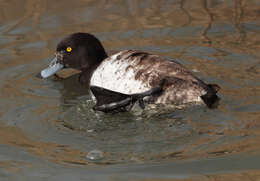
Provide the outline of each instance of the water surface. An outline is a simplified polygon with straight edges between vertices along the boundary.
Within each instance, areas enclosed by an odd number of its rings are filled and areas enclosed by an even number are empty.
[[[260,1],[256,0],[247,1],[239,0],[196,0],[192,1],[178,0],[114,0],[110,1],[102,0],[57,1],[43,0],[16,0],[12,1],[2,0],[0,4],[1,24],[0,29],[0,53],[1,57],[0,72],[0,180],[16,179],[59,180],[102,179],[131,178],[135,175],[139,178],[187,178],[194,174],[206,174],[255,169],[260,169],[259,161],[260,110]],[[35,77],[38,72],[47,66],[53,56],[56,45],[63,37],[74,32],[90,32],[98,37],[109,54],[126,49],[137,49],[176,59],[202,79],[209,83],[215,83],[221,86],[220,96],[222,101],[217,109],[210,110],[202,106],[194,106],[183,109],[151,112],[136,109],[130,113],[121,113],[116,115],[96,113],[91,109],[93,103],[88,93],[88,87],[78,84],[78,73],[70,70],[59,73],[65,80],[48,79],[44,80]],[[90,162],[85,158],[88,152],[97,149],[104,151],[104,159],[96,163]]]

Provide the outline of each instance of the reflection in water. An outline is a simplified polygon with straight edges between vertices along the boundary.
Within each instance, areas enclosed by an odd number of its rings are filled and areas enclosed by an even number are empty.
[[[0,144],[7,144],[12,146],[21,147],[25,149],[27,151],[42,157],[53,162],[65,164],[66,163],[70,163],[82,165],[87,165],[88,163],[86,160],[82,159],[87,153],[76,149],[74,149],[69,146],[65,145],[61,145],[49,142],[49,143],[38,141],[34,141],[27,136],[18,129],[17,128],[5,127],[0,126]]]
[[[242,0],[234,0],[234,19],[233,21],[234,27],[238,33],[239,34],[237,38],[237,40],[240,44],[246,37],[246,32],[244,30],[243,24],[242,24],[244,13],[244,9],[246,5],[246,1]]]
[[[23,16],[24,17],[22,17],[16,21],[16,23],[11,26],[3,32],[3,34],[7,34],[11,31],[15,29],[20,25],[26,21],[32,18],[33,22],[33,26],[36,27],[39,25],[39,19],[42,13],[44,13],[46,6],[46,0],[27,0],[25,6],[25,12]],[[4,10],[3,11],[4,13]]]
[[[75,74],[65,79],[60,81],[62,83],[63,87],[63,88],[61,91],[61,96],[62,100],[61,100],[63,105],[68,105],[70,101],[72,101],[76,99],[78,97],[85,96],[83,95],[88,95],[89,91],[89,89],[88,85],[82,85],[79,81],[79,74]]]
[[[189,26],[187,25],[191,24],[192,20],[192,18],[190,14],[184,7],[184,6],[186,2],[186,0],[181,0],[180,3],[180,8],[187,17],[188,18],[187,23],[184,23],[183,26]]]
[[[99,1],[83,1],[82,7],[87,6],[90,4],[96,8],[94,10],[89,9],[84,12],[91,14],[92,18],[94,16],[98,19],[107,20],[103,13],[113,14],[113,16],[108,16],[109,19],[118,19],[121,24],[115,24],[115,26],[120,26],[125,28],[140,27],[140,26],[149,28],[158,27],[162,27],[158,24],[164,24],[172,26],[181,25],[183,26],[192,25],[193,20],[192,15],[194,13],[192,8],[189,8],[193,5],[198,5],[197,1],[187,3],[187,0],[174,1],[170,3],[164,0],[156,1],[141,1],[137,0],[131,1],[122,1],[120,8],[125,9],[124,13],[118,13],[114,7],[113,1],[101,0]],[[27,0],[25,4],[25,11],[22,17],[18,19],[15,23],[6,28],[2,33],[7,35],[8,34],[24,24],[27,20],[32,20],[32,24],[36,33],[38,34],[40,39],[49,43],[48,38],[40,28],[40,19],[43,19],[42,14],[46,13],[47,1],[45,0],[36,0],[38,1]],[[201,10],[206,13],[207,20],[203,28],[200,33],[202,39],[208,43],[212,42],[211,41],[208,34],[212,26],[213,21],[221,16],[221,12],[212,14],[212,10],[215,8],[219,8],[219,6],[222,2],[218,0],[198,0]],[[239,34],[238,39],[239,42],[243,40],[246,35],[242,23],[244,14],[244,9],[246,6],[246,1],[240,0],[233,0],[234,6],[229,8],[233,8],[233,22],[234,27]],[[75,26],[75,31],[91,31],[87,22],[79,26]],[[0,7],[2,10],[2,19],[6,19],[9,13],[4,10],[7,3],[3,3]],[[177,7],[183,12],[182,16],[178,16],[178,19],[174,18],[176,10],[178,11]],[[72,23],[69,16],[61,17],[56,21],[68,21]],[[105,11],[98,14],[96,13],[92,14],[93,12],[102,10]],[[232,15],[229,13],[227,18],[231,21]],[[91,22],[94,26],[98,26],[98,22]],[[127,13],[126,16],[131,16],[131,18],[125,19],[125,13]],[[186,4],[191,6],[186,8],[184,8]],[[172,18],[166,18],[167,14]],[[145,6],[147,8],[142,8],[141,6]],[[22,35],[20,32],[17,36]],[[167,9],[168,5],[171,9]],[[178,21],[182,21],[179,25]]]
[[[211,28],[211,25],[214,19],[213,20],[213,15],[209,9],[208,8],[208,1],[206,0],[201,0],[202,4],[202,7],[206,13],[208,18],[208,21],[206,25],[202,31],[201,32],[201,36],[207,43],[211,43],[211,41],[207,35],[208,30]]]

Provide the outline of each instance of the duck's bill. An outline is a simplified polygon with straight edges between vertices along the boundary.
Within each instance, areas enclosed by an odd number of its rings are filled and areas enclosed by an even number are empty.
[[[55,57],[51,62],[47,68],[41,71],[41,76],[42,78],[46,78],[51,76],[53,75],[64,67],[64,65],[60,64],[58,61],[57,57]]]

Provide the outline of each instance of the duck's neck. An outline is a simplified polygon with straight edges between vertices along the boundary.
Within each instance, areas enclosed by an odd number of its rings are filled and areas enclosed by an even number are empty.
[[[79,78],[79,82],[83,84],[89,84],[91,78],[93,73],[102,62],[102,61],[108,57],[106,53],[105,51],[104,53],[99,55],[100,56],[94,57],[97,58],[94,64],[92,64],[87,67],[82,68],[81,71]]]

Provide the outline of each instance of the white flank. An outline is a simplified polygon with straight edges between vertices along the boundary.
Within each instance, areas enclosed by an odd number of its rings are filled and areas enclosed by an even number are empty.
[[[203,87],[200,86],[200,84],[193,84],[192,81],[196,82],[198,80],[184,68],[177,63],[167,61],[156,56],[152,55],[145,57],[154,63],[147,62],[140,64],[140,57],[131,55],[135,52],[133,51],[122,51],[109,57],[102,62],[94,72],[91,78],[90,83],[91,86],[96,86],[111,90],[117,92],[128,94],[141,93],[148,90],[152,88],[149,82],[153,82],[153,79],[161,79],[165,76],[176,77],[184,80],[181,84],[178,82],[173,82],[173,84],[165,89],[162,95],[158,97],[155,101],[155,103],[170,104],[174,104],[179,105],[187,103],[196,102],[202,103],[200,96],[206,93]],[[142,72],[145,76],[140,76],[140,72]],[[157,61],[152,61],[157,57]],[[140,79],[136,79],[137,76]],[[140,80],[143,79],[144,81]]]
[[[90,84],[92,86],[97,86],[114,91],[126,94],[130,94],[139,93],[149,90],[149,86],[145,83],[139,80],[135,80],[135,73],[133,69],[131,68],[126,69],[130,65],[128,61],[120,60],[117,59],[118,56],[122,54],[122,52],[113,55],[104,60],[94,72],[91,79]]]

